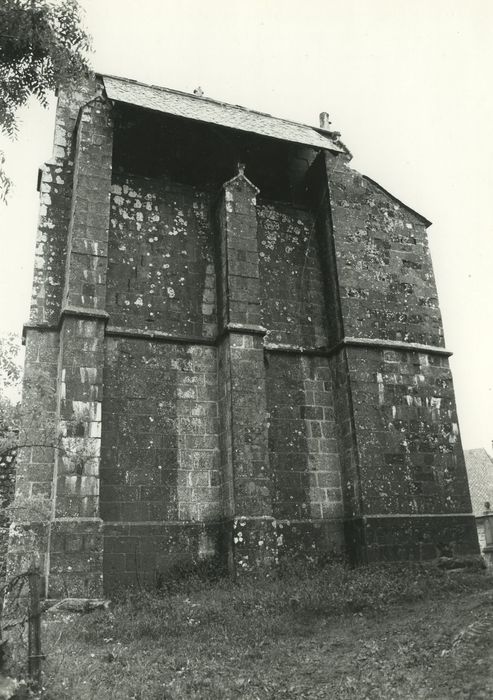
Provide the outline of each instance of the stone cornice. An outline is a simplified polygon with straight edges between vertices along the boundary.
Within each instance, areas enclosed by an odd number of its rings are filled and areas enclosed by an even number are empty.
[[[295,345],[265,342],[264,349],[269,352],[278,353],[299,354],[315,356],[332,356],[345,347],[358,347],[370,349],[378,349],[413,352],[449,357],[454,353],[443,347],[417,343],[384,339],[345,337],[333,346],[314,348]],[[107,325],[105,334],[110,336],[139,338],[165,342],[173,342],[183,344],[198,344],[214,346],[227,334],[232,333],[265,336],[268,331],[263,326],[255,325],[229,323],[218,336],[210,337],[181,335],[147,329],[129,328]],[[28,331],[33,329],[42,332],[58,331],[64,317],[68,316],[108,321],[110,315],[103,310],[72,307],[66,307],[62,312],[58,324],[40,323],[26,323],[23,327],[23,342]]]
[[[379,349],[414,352],[420,352],[426,354],[432,354],[450,357],[453,353],[445,348],[431,345],[383,339],[346,337],[331,347],[310,348],[302,346],[268,343],[265,344],[265,350],[272,352],[326,356],[330,356],[338,352],[345,347],[360,347],[370,349]]]

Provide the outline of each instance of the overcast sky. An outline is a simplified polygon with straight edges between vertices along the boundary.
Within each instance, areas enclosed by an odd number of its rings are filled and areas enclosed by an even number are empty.
[[[454,353],[452,364],[464,447],[490,447],[493,436],[493,329],[491,307],[493,296],[493,235],[492,199],[493,179],[493,1],[485,0],[240,0],[82,0],[87,28],[93,37],[94,69],[188,92],[200,85],[207,96],[317,126],[319,113],[326,110],[354,156],[352,164],[433,222],[429,236],[444,321],[446,344]],[[28,314],[38,203],[36,184],[38,166],[51,156],[54,112],[33,106],[23,111],[21,128],[17,144],[0,143],[8,155],[8,170],[16,185],[7,207],[0,206],[0,332],[20,329]]]

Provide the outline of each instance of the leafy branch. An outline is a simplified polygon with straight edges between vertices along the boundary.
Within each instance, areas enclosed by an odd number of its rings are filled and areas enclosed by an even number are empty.
[[[0,131],[13,140],[18,133],[17,116],[18,109],[26,104],[29,98],[33,96],[44,106],[48,104],[47,95],[63,83],[72,83],[89,72],[87,57],[90,48],[90,39],[82,27],[81,8],[76,0],[2,0],[0,7]],[[11,184],[4,170],[4,155],[0,151],[0,200],[5,200]]]

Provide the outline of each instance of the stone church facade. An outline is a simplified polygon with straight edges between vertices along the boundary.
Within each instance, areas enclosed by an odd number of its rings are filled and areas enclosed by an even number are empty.
[[[51,514],[31,518],[30,527],[37,532],[49,596],[99,596],[121,586],[154,585],[185,567],[209,560],[237,575],[270,569],[289,555],[320,559],[345,556],[355,563],[477,553],[477,543],[458,428],[452,383],[426,234],[429,222],[348,164],[352,155],[329,126],[313,128],[204,98],[108,76],[99,76],[76,92],[59,94],[53,158],[40,171],[41,206],[31,318],[25,328],[27,381],[41,371],[54,388],[45,409],[52,426],[52,439],[21,452],[17,475],[17,498],[46,498]],[[26,382],[25,405],[37,401]]]

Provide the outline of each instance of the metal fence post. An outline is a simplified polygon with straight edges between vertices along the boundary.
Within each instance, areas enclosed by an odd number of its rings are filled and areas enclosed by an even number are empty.
[[[28,673],[35,686],[39,687],[41,683],[41,661],[44,657],[41,652],[41,619],[40,596],[40,588],[41,578],[38,566],[34,566],[30,568],[28,580],[29,582],[29,601],[28,624]]]

